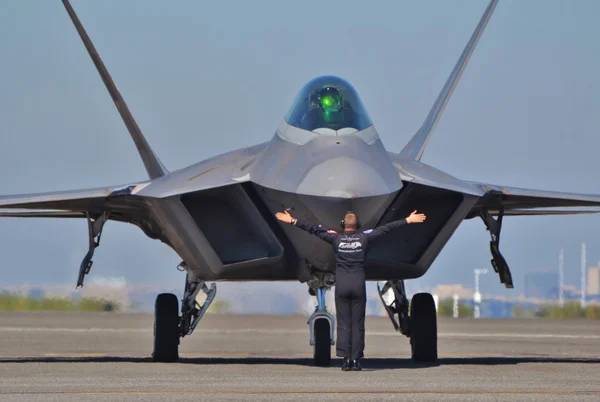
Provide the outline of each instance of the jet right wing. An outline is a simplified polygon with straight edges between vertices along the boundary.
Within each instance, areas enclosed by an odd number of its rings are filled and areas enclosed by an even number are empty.
[[[86,218],[94,221],[99,219],[112,220],[131,223],[139,227],[151,238],[156,238],[156,234],[151,230],[151,220],[148,215],[146,205],[136,194],[147,186],[150,182],[144,182],[124,185],[75,190],[0,196],[0,217],[19,218]]]
[[[29,217],[34,218],[83,218],[87,216],[84,212],[70,211],[32,211],[16,212],[12,211],[8,212],[0,212],[0,217],[12,217],[25,218]]]
[[[81,264],[77,287],[83,286],[83,278],[91,269],[94,250],[98,247],[103,227],[108,219],[132,223],[139,227],[151,238],[156,238],[160,235],[153,230],[152,220],[147,216],[144,203],[132,196],[148,184],[145,183],[122,186],[30,194],[0,196],[0,217],[29,218],[86,218],[88,223],[89,249]],[[17,209],[27,211],[13,211]]]
[[[48,210],[59,210],[75,212],[102,212],[106,206],[108,197],[126,193],[131,194],[133,190],[138,191],[143,188],[145,183],[121,186],[105,187],[86,189],[39,193],[10,195],[0,196],[0,210],[5,209],[25,209]]]

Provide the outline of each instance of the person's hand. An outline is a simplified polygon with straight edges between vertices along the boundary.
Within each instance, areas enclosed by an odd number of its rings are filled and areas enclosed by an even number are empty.
[[[286,223],[292,223],[295,219],[291,216],[287,210],[286,209],[283,213],[279,212],[276,213],[276,217],[277,219]]]
[[[422,214],[417,214],[417,210],[414,210],[406,219],[407,223],[411,224],[412,223],[418,223],[423,222],[426,218],[425,214],[421,213]]]

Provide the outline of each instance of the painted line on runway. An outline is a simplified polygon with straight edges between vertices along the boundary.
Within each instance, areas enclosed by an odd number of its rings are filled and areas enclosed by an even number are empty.
[[[46,353],[42,356],[48,358],[82,358],[82,357],[94,359],[95,358],[109,357],[109,355],[105,353]]]
[[[312,358],[312,353],[288,353],[271,355],[240,352],[206,352],[204,353],[180,353],[179,356],[184,359],[209,359],[213,358],[222,359],[230,359],[230,358],[267,360],[276,359],[305,359]],[[37,356],[26,355],[0,356],[0,361],[10,359],[29,359],[58,358],[62,359],[67,358],[75,358],[79,359],[84,358],[92,359],[97,358],[112,358],[116,357],[121,358],[145,359],[151,357],[148,355],[128,355],[118,356],[108,353],[91,353],[80,352],[76,353],[47,353]],[[496,359],[497,358],[539,358],[539,355],[507,354],[473,353],[440,353],[440,358],[467,358],[471,357]],[[403,355],[375,354],[370,357],[371,359],[392,358],[410,358],[409,354]],[[598,354],[578,354],[575,358],[596,358]]]
[[[600,339],[600,335],[582,334],[551,334],[529,333],[477,333],[455,332],[440,332],[437,337],[450,338],[522,338],[541,339],[545,338],[554,339]],[[70,333],[97,333],[101,332],[108,333],[151,333],[154,331],[150,328],[104,328],[100,327],[82,328],[25,327],[0,327],[0,332],[65,332]],[[203,329],[197,328],[194,333],[215,334],[232,334],[253,333],[271,335],[307,334],[307,330],[275,329]],[[401,335],[396,332],[375,332],[367,331],[366,336],[382,336],[397,337]]]
[[[481,338],[485,337],[490,338],[490,337],[513,338],[546,338],[575,339],[600,339],[600,335],[562,334],[558,334],[516,333],[441,333],[437,336],[448,337],[476,337]]]
[[[600,391],[563,391],[541,390],[505,391],[448,390],[377,390],[370,391],[366,390],[322,391],[315,390],[297,391],[253,391],[249,390],[229,391],[212,391],[208,390],[188,391],[101,391],[91,392],[79,391],[21,392],[0,392],[0,395],[74,395],[82,396],[85,395],[196,395],[200,394],[205,395],[346,395],[350,394],[355,395],[388,395],[393,394],[412,395],[473,395],[482,396],[505,395],[536,395],[559,396],[571,396],[576,395],[587,396],[600,395]]]

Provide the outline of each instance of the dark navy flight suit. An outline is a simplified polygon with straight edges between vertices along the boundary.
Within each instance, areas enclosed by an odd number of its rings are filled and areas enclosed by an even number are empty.
[[[336,259],[336,275],[335,294],[337,325],[336,356],[356,360],[364,357],[365,333],[366,287],[364,261],[369,242],[407,223],[405,218],[370,230],[360,231],[343,231],[339,233],[337,231],[324,229],[321,225],[312,225],[300,219],[296,222],[295,226],[328,242],[333,245]]]

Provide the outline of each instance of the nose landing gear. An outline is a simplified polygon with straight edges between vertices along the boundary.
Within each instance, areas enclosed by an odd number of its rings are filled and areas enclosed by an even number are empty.
[[[331,360],[331,346],[335,344],[334,338],[335,330],[335,317],[327,310],[325,297],[326,293],[335,283],[335,278],[333,274],[329,273],[324,273],[313,278],[310,283],[309,294],[317,296],[317,306],[307,322],[309,326],[310,341],[310,345],[314,347],[313,357],[315,366],[330,366]]]

